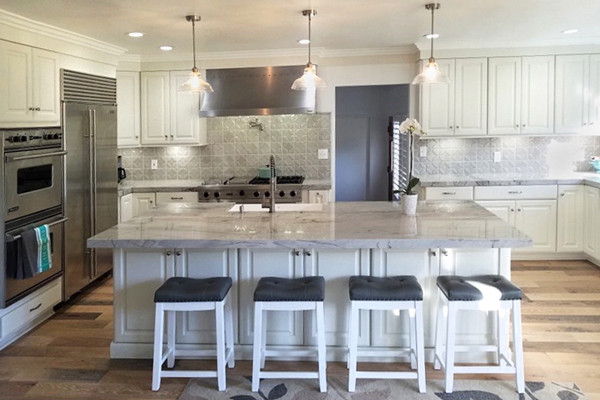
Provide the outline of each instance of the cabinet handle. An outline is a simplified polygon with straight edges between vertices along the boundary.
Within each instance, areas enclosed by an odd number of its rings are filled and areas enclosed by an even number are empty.
[[[452,125],[451,127],[450,125],[449,129],[453,129]]]
[[[28,110],[30,111],[34,111],[34,108],[33,107],[29,107]]]
[[[171,251],[167,251],[166,254],[167,256],[171,256],[172,254],[172,252]]]
[[[456,192],[442,192],[442,195],[456,195]]]
[[[295,256],[299,256],[300,255],[300,251],[298,250],[294,250],[293,253]]]
[[[311,256],[312,254],[312,252],[310,251],[305,251],[305,255],[307,256]]]
[[[171,197],[171,200],[183,200],[183,197]]]
[[[507,193],[512,194],[522,194],[522,191],[510,191]]]
[[[176,253],[176,256],[181,256],[182,252],[181,254],[181,251],[176,251],[175,255]]]
[[[138,136],[137,134],[135,137],[136,139],[140,137]]]
[[[38,305],[30,309],[29,312],[32,312],[38,309],[42,306],[42,303],[39,303]]]
[[[440,251],[442,255],[447,256],[448,256],[448,251],[444,249]]]
[[[437,252],[434,250],[430,250],[430,254],[435,257],[436,255],[437,257]]]
[[[42,109],[40,107],[36,107],[35,110],[35,111],[39,111]]]

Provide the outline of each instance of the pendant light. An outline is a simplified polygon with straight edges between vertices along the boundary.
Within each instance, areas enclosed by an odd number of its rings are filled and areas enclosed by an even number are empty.
[[[185,19],[189,22],[190,20],[192,24],[193,44],[193,61],[194,65],[189,79],[185,82],[179,87],[178,91],[182,92],[201,93],[210,93],[214,92],[212,86],[201,78],[200,74],[196,65],[196,56],[195,33],[195,23],[201,20],[201,17],[197,15],[188,15]]]
[[[294,81],[291,87],[294,90],[304,90],[318,88],[322,88],[326,86],[326,84],[324,80],[317,76],[315,67],[311,62],[311,25],[312,17],[316,15],[316,10],[302,10],[302,16],[308,16],[308,62],[302,76]]]
[[[434,32],[434,10],[439,9],[441,4],[437,3],[430,3],[425,5],[426,10],[431,10],[431,33],[430,37],[431,43],[431,50],[430,57],[422,72],[413,79],[412,84],[433,84],[442,83],[446,84],[449,83],[449,78],[442,70],[441,72],[433,56],[433,44],[435,35]]]

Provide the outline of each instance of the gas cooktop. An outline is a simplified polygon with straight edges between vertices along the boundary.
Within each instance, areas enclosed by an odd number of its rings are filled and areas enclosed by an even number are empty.
[[[299,175],[292,175],[290,176],[277,176],[277,184],[300,184],[304,181],[304,177]],[[271,183],[269,178],[254,177],[249,183],[253,185],[257,184],[262,185]]]
[[[277,193],[270,193],[269,178],[265,178],[255,177],[247,183],[230,183],[223,185],[210,185],[199,188],[199,201],[234,201],[240,203],[254,203],[261,202],[263,198],[268,198],[274,194],[279,202],[293,203],[301,201],[302,183],[305,177],[297,175],[291,176],[277,176]]]

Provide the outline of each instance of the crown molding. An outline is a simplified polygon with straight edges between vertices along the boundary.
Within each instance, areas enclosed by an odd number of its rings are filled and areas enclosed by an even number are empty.
[[[20,16],[0,9],[0,24],[16,29],[38,35],[85,47],[112,55],[120,56],[127,51],[127,49],[104,42],[70,31],[54,26]]]
[[[485,49],[489,50],[498,49],[540,48],[558,49],[561,48],[567,49],[586,48],[594,48],[597,50],[600,45],[600,38],[596,37],[589,37],[585,38],[580,38],[576,41],[567,39],[557,40],[518,41],[520,42],[506,41],[490,41],[482,42],[460,41],[435,41],[434,53],[440,50],[462,50]],[[422,53],[430,51],[430,41],[425,42],[418,42],[414,44],[418,51]]]
[[[323,49],[320,55],[322,57],[350,57],[373,56],[409,55],[416,54],[419,50],[414,44],[409,45],[389,47],[371,48],[340,49]]]

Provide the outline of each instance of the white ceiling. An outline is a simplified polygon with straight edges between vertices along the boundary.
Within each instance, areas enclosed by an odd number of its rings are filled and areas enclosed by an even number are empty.
[[[174,45],[175,49],[171,54],[191,54],[191,24],[183,18],[188,14],[200,14],[203,20],[197,24],[198,53],[302,48],[296,41],[306,36],[307,22],[300,11],[312,7],[319,13],[313,21],[313,46],[328,49],[356,49],[394,47],[413,44],[428,45],[422,36],[430,30],[430,13],[424,7],[426,0],[153,0],[0,0],[0,9],[126,48],[129,54],[156,56],[163,54],[158,48],[162,44]],[[436,31],[441,37],[434,42],[437,48],[511,47],[553,45],[600,44],[600,0],[441,0],[441,7],[436,13]],[[134,39],[125,34],[131,31],[145,32],[144,38]],[[578,27],[579,33],[565,36],[560,31]]]

